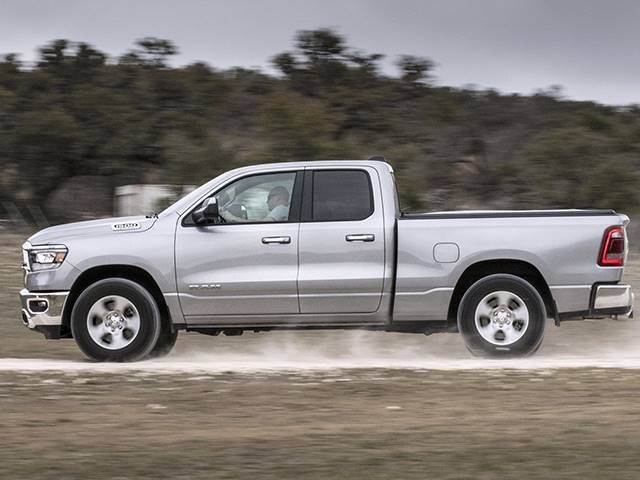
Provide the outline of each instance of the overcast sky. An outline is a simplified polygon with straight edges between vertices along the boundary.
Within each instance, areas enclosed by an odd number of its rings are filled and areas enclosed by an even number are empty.
[[[269,60],[274,54],[291,48],[296,30],[331,26],[347,37],[349,45],[370,53],[381,53],[388,55],[383,64],[385,73],[395,74],[394,61],[401,53],[428,57],[436,62],[436,80],[439,85],[493,87],[501,91],[526,93],[555,84],[563,85],[566,97],[615,104],[640,103],[640,0],[278,0],[40,0],[0,0],[0,53],[19,52],[23,60],[33,61],[38,47],[57,37],[87,42],[112,55],[119,55],[129,49],[137,37],[154,36],[173,40],[181,50],[175,64],[184,64],[199,60],[220,68],[235,66],[258,66],[270,71]]]

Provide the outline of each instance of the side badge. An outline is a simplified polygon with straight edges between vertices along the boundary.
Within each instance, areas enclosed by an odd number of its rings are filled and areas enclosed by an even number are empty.
[[[123,222],[125,223],[120,223],[112,224],[111,229],[114,231],[124,231],[139,230],[141,227],[140,223],[136,222]]]
[[[191,290],[213,289],[220,289],[222,285],[214,283],[210,283],[212,284],[189,284],[188,287]]]

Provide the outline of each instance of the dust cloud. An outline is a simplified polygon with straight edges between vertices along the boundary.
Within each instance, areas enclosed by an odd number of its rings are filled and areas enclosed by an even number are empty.
[[[140,371],[154,373],[289,372],[353,369],[461,370],[504,369],[618,368],[640,369],[640,323],[632,320],[596,320],[565,323],[559,328],[549,324],[542,347],[533,357],[519,359],[481,359],[472,357],[466,350],[460,336],[455,334],[439,334],[430,336],[356,331],[326,331],[247,333],[238,337],[210,337],[194,334],[181,334],[175,349],[168,357],[129,364],[103,364],[84,361],[20,358],[0,358],[0,371],[86,371],[115,373],[126,371]]]

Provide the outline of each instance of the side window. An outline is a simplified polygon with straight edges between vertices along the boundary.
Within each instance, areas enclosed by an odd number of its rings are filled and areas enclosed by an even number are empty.
[[[296,176],[295,171],[286,173],[264,174],[247,177],[237,180],[220,191],[216,195],[218,201],[219,213],[226,223],[250,223],[273,222],[287,222],[289,218],[292,194]]]
[[[312,221],[349,221],[362,220],[370,216],[373,212],[373,196],[368,174],[361,170],[319,170],[313,172]]]

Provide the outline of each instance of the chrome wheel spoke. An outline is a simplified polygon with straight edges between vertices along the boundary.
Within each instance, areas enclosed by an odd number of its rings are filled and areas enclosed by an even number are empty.
[[[95,315],[96,315],[101,318],[105,316],[109,311],[106,305],[104,304],[108,303],[103,299],[100,301],[95,303],[91,308],[89,313]]]
[[[478,306],[476,313],[476,315],[484,316],[490,319],[491,319],[491,316],[493,309],[489,303],[487,302],[481,302]]]
[[[502,329],[502,330],[504,334],[504,338],[503,343],[505,344],[509,344],[513,343],[519,339],[521,335],[520,334],[520,333],[515,331],[511,326],[509,326]]]
[[[511,300],[512,300],[512,296],[509,292],[503,291],[499,291],[494,294],[497,300],[499,305],[501,305],[508,306]]]
[[[108,332],[102,321],[98,324],[93,324],[93,319],[90,319],[90,320],[88,324],[88,330],[92,338],[97,339],[95,338],[99,339]]]
[[[112,310],[118,311],[123,313],[125,309],[130,306],[131,303],[126,299],[118,296],[113,298],[113,306]]]
[[[487,317],[486,320],[482,317],[479,320],[478,325],[482,330],[487,332],[490,334],[489,332],[491,332],[495,331],[495,325],[490,318]]]
[[[122,348],[128,344],[129,342],[122,336],[121,332],[114,332],[111,336],[112,340],[109,346],[114,349],[118,349]]]
[[[517,320],[524,322],[528,322],[529,316],[528,310],[524,304],[520,304],[517,308],[511,310],[514,319]]]

